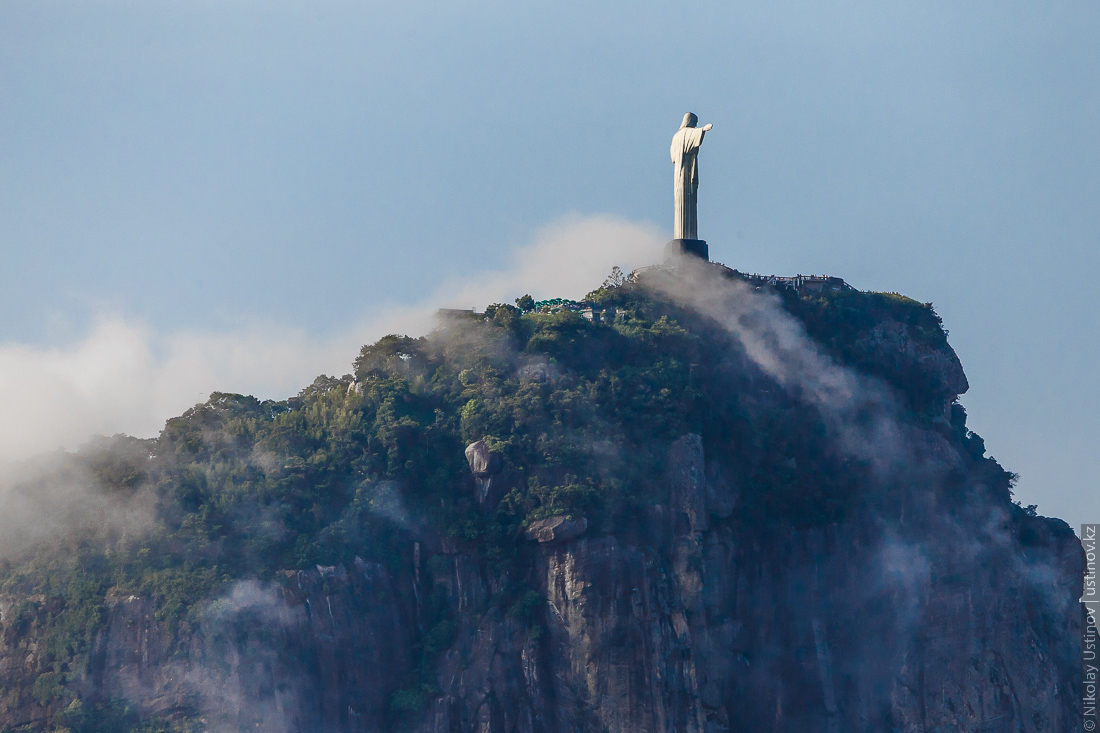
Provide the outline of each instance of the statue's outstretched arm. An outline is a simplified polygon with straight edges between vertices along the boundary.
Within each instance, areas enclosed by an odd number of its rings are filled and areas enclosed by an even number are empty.
[[[709,123],[707,124],[701,128],[704,132],[710,131],[713,127],[713,125]]]

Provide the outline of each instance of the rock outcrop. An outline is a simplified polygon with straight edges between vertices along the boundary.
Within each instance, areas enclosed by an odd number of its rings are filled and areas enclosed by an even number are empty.
[[[502,463],[500,455],[491,451],[485,443],[479,440],[468,445],[465,450],[465,456],[475,481],[477,502],[484,507],[493,501],[494,476],[501,471]]]
[[[563,515],[558,515],[533,522],[526,530],[527,538],[542,543],[559,542],[576,538],[586,531],[588,524],[584,517],[573,519]]]

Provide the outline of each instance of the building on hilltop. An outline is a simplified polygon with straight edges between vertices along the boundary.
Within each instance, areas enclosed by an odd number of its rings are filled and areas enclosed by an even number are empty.
[[[791,277],[783,277],[772,275],[737,273],[758,288],[765,285],[786,288],[801,292],[835,292],[854,289],[841,278],[824,275],[798,275]]]

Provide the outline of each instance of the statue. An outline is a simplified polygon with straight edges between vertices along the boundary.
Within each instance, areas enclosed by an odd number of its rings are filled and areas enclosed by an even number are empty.
[[[698,173],[697,155],[706,132],[712,129],[712,125],[708,124],[701,128],[696,127],[698,120],[696,114],[688,112],[684,117],[680,128],[673,138],[670,151],[674,169],[674,197],[675,201],[674,240],[698,240],[697,205]]]

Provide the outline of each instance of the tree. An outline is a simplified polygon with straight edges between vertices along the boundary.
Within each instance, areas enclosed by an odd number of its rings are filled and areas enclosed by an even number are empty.
[[[620,286],[627,282],[629,278],[626,274],[624,274],[620,267],[616,265],[612,269],[611,273],[609,275],[604,281],[602,287],[605,288],[615,288]]]

